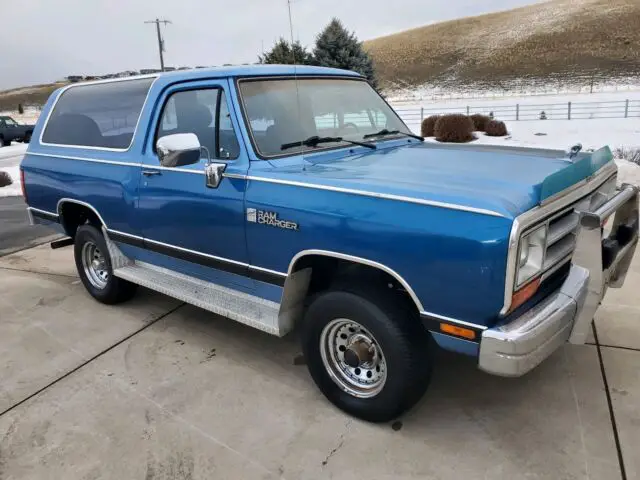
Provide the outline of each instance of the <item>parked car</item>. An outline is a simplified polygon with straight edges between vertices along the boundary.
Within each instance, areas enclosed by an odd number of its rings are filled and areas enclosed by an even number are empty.
[[[0,116],[0,147],[6,146],[10,145],[12,141],[18,141],[26,143],[29,143],[35,126],[31,125],[20,124],[9,116]]]
[[[437,346],[475,358],[480,369],[500,376],[521,376],[535,367],[566,342],[583,343],[606,288],[621,287],[638,241],[638,189],[630,185],[616,186],[617,170],[608,147],[592,152],[450,145],[422,142],[363,78],[353,72],[315,67],[261,65],[205,69],[67,86],[50,96],[21,166],[23,189],[33,223],[47,223],[69,237],[51,246],[73,245],[78,273],[88,292],[101,303],[114,304],[130,299],[139,284],[280,337],[298,328],[305,359],[314,382],[330,401],[352,415],[374,422],[391,420],[415,404],[427,388]]]

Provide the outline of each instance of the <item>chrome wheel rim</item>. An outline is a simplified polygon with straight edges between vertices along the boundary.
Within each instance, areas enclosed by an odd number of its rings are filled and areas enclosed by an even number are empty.
[[[379,344],[368,330],[357,322],[347,319],[335,319],[328,323],[322,331],[320,339],[320,348],[322,360],[325,368],[334,382],[343,390],[353,396],[361,398],[375,397],[383,388],[387,377],[387,367],[385,357]]]
[[[108,269],[105,257],[95,243],[89,241],[84,244],[82,248],[82,252],[81,256],[83,268],[86,276],[93,287],[100,289],[104,289],[108,283],[109,277]]]

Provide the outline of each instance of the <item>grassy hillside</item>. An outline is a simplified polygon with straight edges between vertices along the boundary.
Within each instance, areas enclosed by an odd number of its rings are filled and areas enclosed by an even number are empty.
[[[62,86],[66,85],[65,81],[52,84],[36,85],[28,87],[22,87],[4,91],[0,91],[0,111],[17,111],[20,103],[24,106],[31,105],[43,105],[53,91]]]
[[[546,2],[508,11],[467,18],[421,27],[365,42],[365,47],[373,57],[380,77],[384,85],[403,84],[415,85],[430,84],[454,85],[469,84],[499,85],[503,82],[518,79],[530,81],[556,79],[571,81],[572,77],[587,77],[594,75],[609,78],[640,74],[640,0],[553,0]]]

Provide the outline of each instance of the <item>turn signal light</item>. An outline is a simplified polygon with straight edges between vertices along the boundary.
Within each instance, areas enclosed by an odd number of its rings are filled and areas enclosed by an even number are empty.
[[[456,336],[471,340],[474,340],[476,337],[476,332],[470,329],[459,327],[444,323],[440,323],[440,330],[445,333]]]
[[[532,297],[537,291],[540,285],[540,278],[538,278],[522,287],[517,291],[513,294],[512,298],[510,311],[514,310],[520,306]]]

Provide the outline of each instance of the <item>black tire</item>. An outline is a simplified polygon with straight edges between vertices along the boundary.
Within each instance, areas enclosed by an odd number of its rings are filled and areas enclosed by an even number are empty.
[[[115,277],[112,270],[111,261],[105,240],[101,232],[95,227],[91,225],[82,225],[77,230],[75,235],[74,250],[75,261],[78,273],[83,284],[87,290],[95,299],[104,304],[117,304],[131,299],[134,295],[137,289],[137,285],[122,279]],[[83,249],[86,244],[92,244],[96,246],[99,251],[104,257],[108,278],[105,285],[101,288],[97,287],[88,276],[83,264]]]
[[[7,146],[10,146],[11,142],[1,137],[0,138],[0,148]]]
[[[22,140],[22,142],[26,144],[30,143],[32,135],[32,132],[27,132]]]
[[[429,384],[432,365],[431,352],[433,348],[430,334],[424,329],[416,312],[409,308],[406,302],[398,295],[380,288],[370,288],[331,290],[316,296],[307,310],[301,330],[303,350],[310,374],[321,391],[334,405],[351,415],[370,422],[386,422],[394,419],[408,410],[422,397]],[[381,349],[386,363],[386,379],[378,393],[368,398],[362,398],[349,393],[332,378],[322,358],[322,331],[336,319],[348,319],[356,322],[370,332]]]

